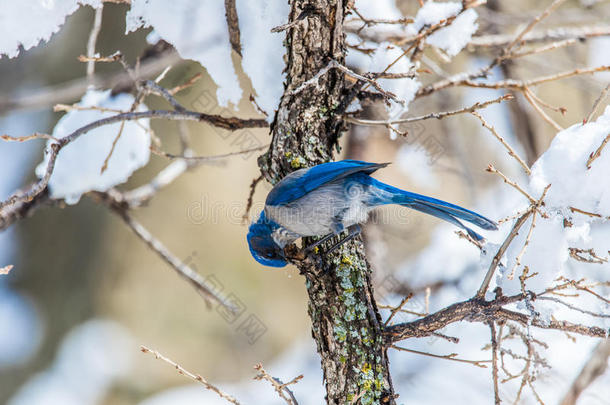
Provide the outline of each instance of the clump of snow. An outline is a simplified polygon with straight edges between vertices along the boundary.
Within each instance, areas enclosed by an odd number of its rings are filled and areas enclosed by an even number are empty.
[[[253,0],[235,2],[238,15],[242,46],[242,65],[245,72],[249,77],[258,96],[256,100],[258,104],[267,114],[268,120],[273,120],[273,111],[278,107],[280,99],[283,93],[283,70],[285,66],[283,58],[285,51],[283,44],[285,33],[272,33],[270,29],[285,23],[289,14],[289,7],[287,1]]]
[[[445,51],[450,56],[455,56],[469,43],[473,34],[478,30],[478,25],[476,22],[478,15],[474,9],[469,9],[456,18],[449,26],[441,29],[429,36],[427,40],[429,44]]]
[[[54,170],[50,178],[49,187],[51,197],[65,199],[68,204],[74,204],[78,202],[82,194],[92,190],[105,191],[127,180],[133,172],[147,164],[150,153],[150,135],[148,134],[149,120],[144,119],[137,121],[126,121],[121,135],[109,160],[107,169],[102,175],[101,168],[112,147],[113,142],[120,131],[121,123],[116,123],[99,127],[84,134],[61,149],[57,157]],[[71,111],[59,120],[52,134],[55,138],[63,138],[84,125],[114,114],[114,113],[94,110]],[[116,110],[130,110],[134,99],[131,95],[123,94],[114,97],[110,97],[110,91],[99,91],[89,90],[78,105],[84,107],[96,106]],[[47,153],[43,161],[36,169],[37,176],[42,176],[46,170],[49,157]],[[54,142],[49,140],[47,147]],[[141,104],[139,110],[145,110]]]
[[[439,23],[440,21],[456,15],[462,10],[462,4],[458,2],[440,2],[428,1],[419,9],[412,25],[412,28],[416,31],[418,31],[426,25],[433,25]]]
[[[427,42],[431,45],[443,50],[450,56],[455,56],[467,45],[478,28],[478,24],[476,22],[478,15],[474,9],[468,9],[460,14],[451,24],[438,30],[427,38]],[[462,4],[458,2],[447,2],[439,3],[432,1],[428,1],[419,10],[413,23],[407,26],[407,31],[414,35],[418,32],[425,26],[435,25],[441,21],[454,16],[462,11]]]
[[[0,32],[0,57],[5,54],[10,58],[17,57],[21,46],[25,51],[37,45],[42,41],[48,41],[53,34],[59,31],[60,27],[64,24],[66,17],[74,12],[82,5],[89,5],[95,8],[101,7],[103,0],[21,0],[4,2],[0,8],[0,25],[2,32]]]
[[[522,266],[528,266],[531,273],[538,272],[536,276],[528,280],[527,288],[538,292],[551,285],[552,280],[561,275],[568,275],[570,259],[569,248],[593,249],[603,257],[607,257],[610,231],[609,223],[605,220],[610,214],[610,191],[607,186],[607,175],[610,171],[610,154],[603,151],[598,159],[592,162],[591,169],[587,169],[586,164],[589,157],[601,144],[604,139],[610,132],[610,105],[595,122],[574,125],[558,133],[547,150],[532,167],[532,173],[529,188],[534,197],[540,196],[547,185],[551,184],[545,199],[545,208],[548,218],[538,217],[529,245],[521,260]],[[521,250],[531,223],[531,219],[523,225],[522,230],[508,249],[506,267],[501,269],[497,282],[506,294],[518,293],[520,289],[518,277],[522,271],[522,267],[517,269],[514,278],[508,277],[515,265],[516,258]],[[591,230],[594,225],[596,229],[605,228],[607,236],[600,238],[598,233],[595,239],[591,237]],[[593,216],[575,212],[570,208],[575,208],[600,216]],[[609,269],[608,262],[595,265]],[[569,226],[565,225],[564,220],[569,221]]]
[[[478,27],[476,20],[478,16],[474,8],[462,12],[462,4],[458,2],[449,2],[437,3],[429,0],[419,10],[413,22],[401,28],[394,25],[378,24],[374,26],[376,32],[394,32],[398,35],[414,36],[426,26],[437,24],[442,20],[458,15],[449,25],[437,30],[427,38],[429,44],[444,51],[450,56],[456,56],[468,43]],[[412,71],[416,67],[408,58],[404,57],[402,49],[387,42],[376,44],[369,41],[362,41],[360,37],[353,33],[348,33],[346,39],[349,44],[363,48],[376,50],[371,55],[352,49],[348,53],[346,59],[348,66],[367,72],[381,72],[394,63],[387,73],[406,73]],[[395,94],[404,104],[392,101],[388,111],[391,119],[397,118],[408,110],[408,105],[414,98],[417,91],[422,84],[415,78],[404,78],[400,79],[378,79],[382,88]],[[356,2],[357,9],[365,18],[372,19],[379,18],[396,20],[404,17],[396,7],[395,3],[390,0],[379,2],[367,0],[360,0]]]
[[[539,195],[547,184],[552,184],[546,198],[546,203],[549,209],[562,211],[565,216],[572,219],[575,215],[569,211],[569,207],[574,207],[586,211],[604,216],[610,216],[610,190],[607,186],[607,176],[610,171],[610,148],[606,148],[597,159],[592,162],[591,169],[587,170],[586,163],[590,154],[597,150],[606,136],[610,133],[610,105],[595,122],[574,125],[558,133],[545,154],[532,166],[531,190]]]
[[[164,0],[131,0],[131,8],[126,17],[126,33],[130,32],[142,27],[153,27],[158,36],[173,45],[182,57],[194,60],[203,65],[218,86],[217,95],[218,103],[224,107],[229,102],[237,104],[241,98],[242,92],[238,79],[232,64],[230,43],[225,14],[224,2],[216,0],[175,0],[171,2]]]

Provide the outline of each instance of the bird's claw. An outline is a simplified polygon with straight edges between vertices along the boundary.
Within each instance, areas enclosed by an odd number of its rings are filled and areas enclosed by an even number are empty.
[[[307,253],[304,249],[300,249],[294,244],[288,244],[284,249],[284,251],[285,257],[291,261],[301,261],[305,260]]]

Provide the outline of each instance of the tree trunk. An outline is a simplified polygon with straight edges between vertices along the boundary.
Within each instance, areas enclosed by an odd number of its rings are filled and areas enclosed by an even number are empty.
[[[274,184],[291,171],[331,160],[339,137],[344,127],[340,117],[348,101],[346,84],[343,74],[333,69],[321,75],[317,83],[299,88],[304,83],[325,68],[332,59],[344,64],[345,48],[343,25],[348,0],[292,0],[289,20],[291,24],[286,37],[286,76],[285,90],[272,129],[272,143],[268,152],[259,158],[259,166],[266,179]],[[362,241],[358,238],[327,255],[318,255],[297,265],[305,277],[309,299],[308,310],[312,323],[312,334],[317,343],[326,385],[328,404],[363,403],[395,403],[386,349],[383,344],[381,320],[373,296],[370,268],[366,260]]]

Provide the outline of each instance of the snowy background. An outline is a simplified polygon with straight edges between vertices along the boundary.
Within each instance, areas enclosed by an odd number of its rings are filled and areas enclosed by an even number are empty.
[[[255,264],[247,251],[241,219],[250,182],[257,176],[255,156],[235,157],[220,166],[207,166],[182,177],[136,216],[177,255],[242,302],[245,310],[237,319],[226,318],[219,310],[207,311],[201,299],[117,220],[82,194],[92,190],[103,191],[118,185],[129,188],[145,183],[167,163],[150,152],[152,130],[166,150],[178,150],[176,123],[139,121],[98,128],[62,150],[48,186],[51,197],[64,199],[68,208],[46,208],[0,234],[0,266],[14,264],[11,274],[0,276],[0,402],[11,404],[136,404],[147,405],[223,403],[215,394],[181,377],[167,365],[139,352],[140,344],[156,349],[246,403],[282,403],[267,383],[252,380],[254,364],[262,361],[269,373],[286,381],[302,373],[305,378],[292,388],[300,404],[322,404],[324,392],[318,358],[310,336],[303,279],[293,270],[269,271]],[[567,108],[567,114],[553,116],[565,129],[559,132],[538,118],[534,125],[539,154],[529,177],[477,120],[469,115],[409,126],[410,137],[405,140],[382,128],[366,129],[366,160],[396,162],[378,175],[381,179],[404,188],[455,202],[499,220],[528,207],[528,199],[484,170],[491,162],[536,198],[552,185],[517,274],[526,266],[538,272],[526,286],[540,292],[560,276],[601,282],[610,280],[610,263],[588,264],[571,259],[567,248],[592,249],[603,257],[610,256],[610,183],[610,149],[586,169],[585,162],[610,131],[610,108],[603,104],[591,123],[582,123],[602,88],[608,83],[608,72],[547,85],[538,94]],[[170,8],[163,0],[131,0],[131,6],[106,4],[97,50],[103,56],[120,50],[132,64],[149,42],[168,41],[184,60],[171,68],[160,84],[170,88],[201,72],[204,78],[177,97],[189,109],[247,117],[261,116],[248,99],[252,94],[270,122],[283,90],[283,35],[269,30],[286,22],[288,7],[285,1],[236,1],[242,40],[242,58],[231,52],[222,1],[176,0]],[[132,95],[114,95],[109,88],[87,89],[60,102],[101,107],[108,110],[52,112],[52,105],[30,101],[47,91],[47,96],[84,78],[85,65],[75,59],[84,52],[94,12],[102,3],[94,0],[31,0],[0,5],[0,133],[16,137],[42,131],[60,139],[78,127],[132,106]],[[387,279],[415,288],[444,280],[452,281],[429,297],[430,312],[473,295],[492,258],[513,224],[505,221],[497,233],[485,232],[488,242],[483,252],[455,234],[454,228],[418,214],[391,207],[382,211],[381,235],[371,254],[384,257],[376,272],[378,301],[395,306],[403,296],[387,288]],[[420,29],[459,14],[452,24],[428,38],[434,54],[421,62],[438,76],[487,66],[491,55],[467,49],[472,36],[497,24],[510,32],[511,25],[488,9],[462,11],[460,2],[427,2],[421,9],[415,2],[358,0],[355,7],[369,19],[414,17],[407,25],[380,25],[384,35],[416,35]],[[400,403],[492,403],[491,369],[391,350],[391,369]],[[545,403],[558,403],[598,342],[590,338],[532,329],[531,335],[548,346],[537,348],[550,367],[533,364],[536,390]],[[387,118],[458,108],[503,95],[499,90],[469,89],[413,101],[423,81],[422,77],[378,81],[402,101],[386,105]],[[49,158],[43,150],[55,141],[0,142],[0,200],[42,174]],[[521,73],[528,78],[582,66],[609,65],[608,38],[601,37],[574,48],[523,59]],[[406,348],[440,354],[459,353],[460,359],[489,360],[489,328],[480,324],[459,323],[442,332],[462,339],[458,345],[434,337],[400,343]],[[404,52],[391,42],[373,43],[348,33],[347,65],[360,71],[380,72]],[[194,147],[201,156],[240,150],[243,135],[187,124]],[[534,307],[544,320],[554,318],[610,328],[610,317],[592,317],[551,301],[537,301]],[[495,104],[480,113],[521,156],[525,155],[506,104]],[[506,254],[491,287],[501,286],[506,295],[520,292],[519,277],[509,277],[528,233],[522,231]],[[610,396],[610,373],[605,373],[581,395],[580,404],[605,404]],[[606,1],[592,9],[572,5],[582,25],[610,18]],[[565,300],[591,312],[609,314],[608,302],[586,295]],[[267,331],[253,343],[240,327],[248,316],[255,316]],[[501,385],[500,397],[513,402],[522,379],[518,378]],[[388,73],[413,72],[423,67],[402,57]],[[424,296],[420,292],[406,308],[416,312],[425,312]],[[122,70],[115,64],[97,64],[97,73],[110,76]],[[167,108],[159,98],[149,98],[138,109]],[[123,132],[103,174],[100,169],[119,131]],[[270,140],[264,130],[249,132],[262,145]],[[533,393],[525,388],[521,403],[537,403]],[[260,186],[254,207],[259,207],[269,186]],[[522,354],[524,347],[517,341],[506,343],[508,348]],[[508,369],[517,372],[523,362],[506,360]],[[25,103],[17,111],[5,106],[16,100]],[[500,81],[505,73],[496,67],[491,76]],[[596,217],[575,213],[570,207],[601,215]],[[596,290],[608,298],[608,286]]]

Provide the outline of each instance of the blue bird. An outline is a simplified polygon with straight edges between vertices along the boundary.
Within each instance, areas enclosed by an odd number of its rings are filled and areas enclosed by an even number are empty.
[[[461,223],[459,219],[466,221],[488,230],[497,230],[496,223],[476,213],[455,205],[436,199],[402,190],[376,180],[369,175],[381,168],[386,167],[389,163],[373,163],[351,160],[326,163],[293,172],[277,183],[267,196],[265,207],[257,221],[251,224],[247,238],[251,253],[255,260],[266,266],[284,267],[288,262],[284,252],[284,247],[301,237],[314,236],[325,236],[307,249],[309,250],[345,230],[349,231],[348,236],[333,248],[356,236],[360,231],[359,224],[364,222],[375,207],[388,204],[396,204],[429,214],[449,222],[464,230],[475,240],[480,241],[484,238]]]

